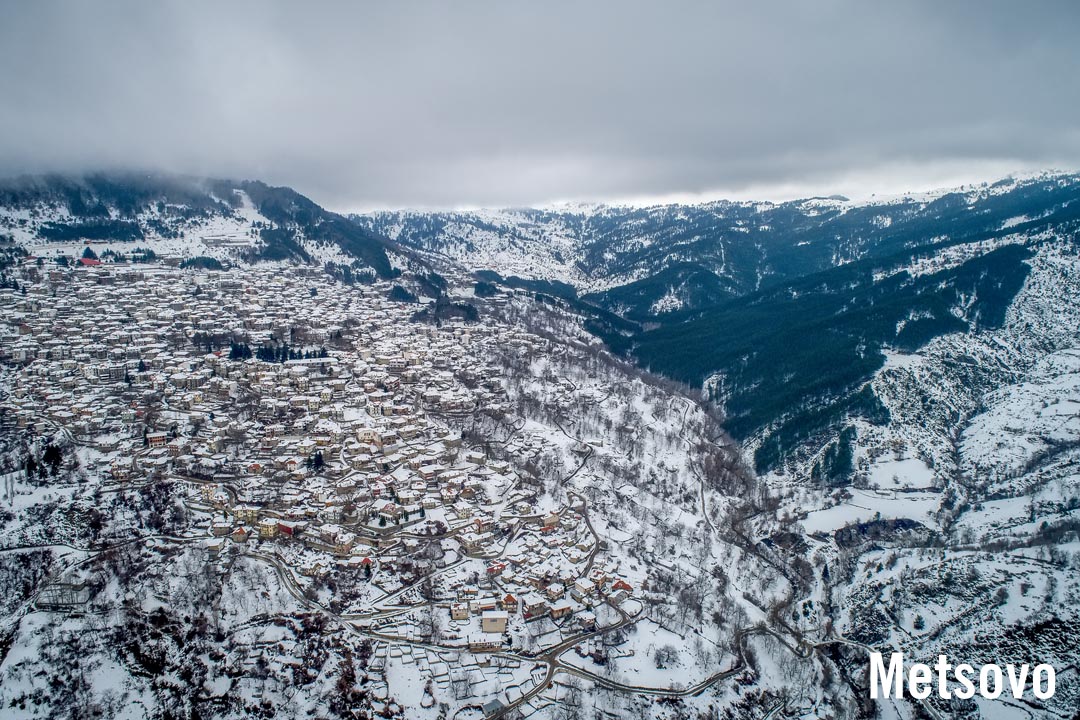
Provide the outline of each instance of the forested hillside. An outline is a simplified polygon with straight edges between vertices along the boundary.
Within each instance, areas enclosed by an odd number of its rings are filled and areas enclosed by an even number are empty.
[[[752,438],[758,470],[771,469],[797,446],[823,432],[837,434],[854,416],[882,423],[888,416],[867,383],[890,351],[913,352],[942,334],[997,328],[1026,277],[1030,247],[1050,237],[1074,236],[1080,223],[1080,176],[1048,174],[953,190],[858,203],[841,198],[819,198],[778,204],[725,202],[643,208],[592,206],[579,208],[438,213],[400,212],[353,217],[359,225],[475,269],[480,280],[554,298],[588,317],[586,325],[612,349],[667,377],[701,387],[725,412],[727,430],[744,441]],[[844,462],[840,476],[851,475]]]

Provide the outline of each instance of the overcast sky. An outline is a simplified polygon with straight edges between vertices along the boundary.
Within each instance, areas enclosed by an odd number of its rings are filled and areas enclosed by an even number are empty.
[[[837,0],[786,2],[561,2],[557,0],[469,2],[69,2],[0,0],[0,175],[107,168],[152,169],[254,179],[288,185],[335,209],[523,205],[565,200],[678,199],[904,191],[1035,169],[1080,167],[1080,2],[876,2]]]

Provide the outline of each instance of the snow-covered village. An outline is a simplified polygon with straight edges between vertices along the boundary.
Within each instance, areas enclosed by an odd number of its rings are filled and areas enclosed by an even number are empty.
[[[31,600],[40,620],[23,625],[5,663],[2,704],[31,712],[48,685],[36,647],[40,637],[91,617],[148,624],[138,645],[100,663],[115,683],[111,702],[127,704],[134,689],[122,676],[139,677],[155,664],[173,665],[193,649],[160,627],[198,627],[219,650],[195,653],[181,671],[200,679],[195,700],[304,709],[292,686],[339,682],[342,665],[364,676],[363,691],[378,711],[441,718],[469,706],[490,717],[521,709],[526,716],[581,692],[584,682],[642,688],[655,694],[707,683],[741,669],[728,640],[687,632],[686,615],[702,613],[666,588],[658,574],[679,572],[679,559],[666,557],[673,533],[703,534],[702,518],[619,477],[643,467],[696,513],[708,499],[677,458],[688,442],[679,428],[709,423],[697,408],[612,367],[602,373],[582,372],[578,355],[603,365],[596,347],[579,340],[563,344],[501,323],[413,323],[417,306],[383,299],[389,287],[344,288],[320,272],[273,269],[192,272],[158,265],[83,262],[42,268],[32,256],[23,262],[27,293],[5,292],[5,314],[18,322],[6,347],[7,427],[36,438],[28,467],[5,475],[5,546],[42,548],[31,573],[41,590]],[[591,516],[590,500],[603,490],[620,515]],[[329,663],[326,649],[313,647],[311,626],[341,657]],[[495,312],[511,312],[516,300],[506,296],[486,301]],[[644,604],[682,616],[673,628]],[[686,673],[697,657],[710,661],[697,675]],[[115,573],[138,575],[138,585],[118,582]]]
[[[0,720],[1080,720],[1080,135],[1077,131],[1080,5],[1065,3],[868,3],[442,2],[38,0],[0,3],[0,476]]]

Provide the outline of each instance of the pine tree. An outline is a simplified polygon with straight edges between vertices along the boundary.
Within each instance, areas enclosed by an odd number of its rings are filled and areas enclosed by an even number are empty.
[[[43,463],[49,466],[51,474],[56,475],[62,462],[62,454],[60,448],[51,443],[48,444],[42,457]]]

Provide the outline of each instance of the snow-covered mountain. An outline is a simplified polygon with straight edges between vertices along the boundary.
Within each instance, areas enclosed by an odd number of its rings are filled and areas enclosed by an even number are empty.
[[[794,447],[820,432],[842,425],[845,417],[881,418],[888,412],[867,383],[891,353],[908,353],[943,335],[1000,326],[1029,269],[1028,257],[1051,238],[1074,235],[1080,214],[1080,175],[1046,173],[974,186],[856,203],[838,197],[782,203],[712,203],[644,208],[589,206],[561,209],[422,213],[378,213],[352,218],[366,228],[472,269],[485,281],[554,296],[593,316],[590,326],[611,348],[668,377],[706,389],[727,414],[727,428],[754,453],[756,466],[763,471],[776,467]]]
[[[135,248],[148,249],[158,256],[179,259],[212,258],[220,262],[282,261],[333,265],[380,277],[391,276],[394,244],[361,228],[290,189],[270,186],[256,181],[233,181],[166,175],[143,175],[131,173],[110,173],[79,176],[39,176],[18,178],[0,183],[0,232],[34,253],[50,258],[66,255],[77,259],[89,243],[97,254],[111,252],[126,256]]]
[[[1033,227],[1080,198],[1080,176],[1061,174],[1040,174],[975,186],[860,202],[834,197],[784,202],[718,202],[648,207],[581,205],[548,208],[438,212],[400,211],[351,216],[359,225],[411,247],[441,254],[473,270],[493,270],[502,275],[567,283],[604,308],[635,319],[707,307],[717,302],[855,260],[887,256],[916,247]]]
[[[913,352],[892,352],[866,385],[887,411],[885,418],[873,423],[853,416],[801,443],[782,465],[766,475],[767,485],[784,497],[780,511],[806,539],[822,580],[817,601],[843,636],[855,642],[896,649],[928,661],[942,654],[982,663],[1022,655],[1066,666],[1075,661],[1075,637],[1061,629],[1074,623],[1080,600],[1076,561],[1080,556],[1080,425],[1077,400],[1080,380],[1080,314],[1071,298],[1080,296],[1080,245],[1073,234],[1036,243],[1025,263],[1029,269],[1000,326],[953,332],[934,338]],[[1010,712],[985,703],[933,701],[937,711],[948,717],[1013,717]],[[821,470],[843,454],[852,473],[838,482]],[[1037,708],[1033,717],[1052,717]]]

